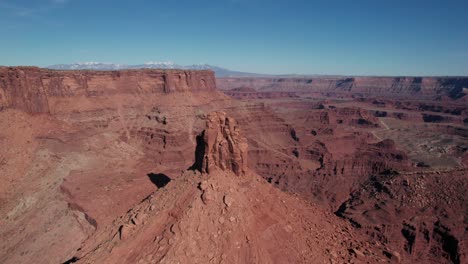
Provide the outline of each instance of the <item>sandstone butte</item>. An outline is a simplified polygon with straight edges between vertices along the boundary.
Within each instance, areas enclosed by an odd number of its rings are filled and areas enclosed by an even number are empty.
[[[465,263],[467,251],[465,221],[467,180],[466,167],[434,171],[416,171],[408,154],[392,139],[379,139],[375,131],[387,130],[376,113],[359,107],[323,107],[327,102],[288,101],[297,96],[299,91],[291,91],[291,80],[284,81],[278,92],[249,88],[254,80],[244,79],[233,85],[233,79],[216,80],[212,71],[158,70],[91,71],[58,71],[29,67],[0,67],[0,169],[0,263],[418,263]],[[353,80],[355,86],[334,80],[336,90],[344,90],[351,97],[353,87],[360,86],[356,93],[380,93],[369,87],[377,82],[375,78]],[[466,100],[452,97],[442,88],[423,90],[428,97],[440,97],[444,100]],[[236,101],[217,89],[217,81],[222,87],[238,85],[231,95],[249,99]],[[258,98],[287,98],[266,103]],[[395,103],[390,100],[383,102],[394,107]],[[428,79],[422,84],[441,81]],[[459,92],[457,80],[452,88]],[[258,79],[261,84],[271,81]],[[403,112],[409,117],[414,112]]]

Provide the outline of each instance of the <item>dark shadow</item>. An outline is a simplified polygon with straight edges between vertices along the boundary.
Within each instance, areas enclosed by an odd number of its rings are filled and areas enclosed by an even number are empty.
[[[171,180],[167,175],[160,173],[157,174],[153,173],[152,173],[147,174],[147,175],[153,184],[157,186],[158,188],[162,188],[168,184]]]
[[[72,257],[72,258],[64,262],[63,264],[68,264],[75,263],[80,259],[76,257]]]
[[[290,134],[293,140],[297,142],[299,142],[299,139],[294,128],[291,128],[290,130]]]
[[[201,172],[202,172],[203,159],[204,159],[205,152],[205,148],[204,135],[205,131],[204,130],[201,134],[196,137],[196,141],[197,143],[195,151],[195,161],[193,165],[188,169],[190,170],[197,170]]]

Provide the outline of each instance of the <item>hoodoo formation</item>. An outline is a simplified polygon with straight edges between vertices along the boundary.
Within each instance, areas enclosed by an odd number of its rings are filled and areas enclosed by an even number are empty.
[[[200,151],[200,158],[196,158],[200,172],[209,173],[213,166],[221,168],[223,170],[232,170],[236,175],[240,176],[245,174],[247,170],[247,146],[246,139],[241,136],[240,132],[235,120],[226,116],[225,112],[216,112],[208,115],[207,120],[207,127],[200,136],[203,139],[202,146],[197,147],[197,151]]]
[[[468,144],[466,78],[315,77],[307,78],[215,78],[213,71],[179,70],[57,71],[31,67],[0,67],[0,238],[0,263],[466,263],[468,250],[467,237]]]

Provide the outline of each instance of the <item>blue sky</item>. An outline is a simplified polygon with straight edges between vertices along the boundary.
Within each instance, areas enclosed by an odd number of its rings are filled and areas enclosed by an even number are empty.
[[[152,61],[172,61],[179,64],[207,63],[241,71],[278,74],[287,73],[310,74],[391,75],[468,75],[468,1],[370,0],[317,1],[213,0],[142,1],[100,0],[0,0],[0,65],[30,65],[45,66],[53,64],[93,61],[136,64]]]

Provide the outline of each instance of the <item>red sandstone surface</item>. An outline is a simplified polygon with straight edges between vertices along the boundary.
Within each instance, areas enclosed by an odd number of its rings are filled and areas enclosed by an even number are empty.
[[[0,238],[0,263],[371,263],[465,263],[467,259],[467,198],[468,184],[466,78],[275,78],[229,78],[216,80],[211,71],[157,70],[96,71],[56,71],[30,67],[0,67]]]

